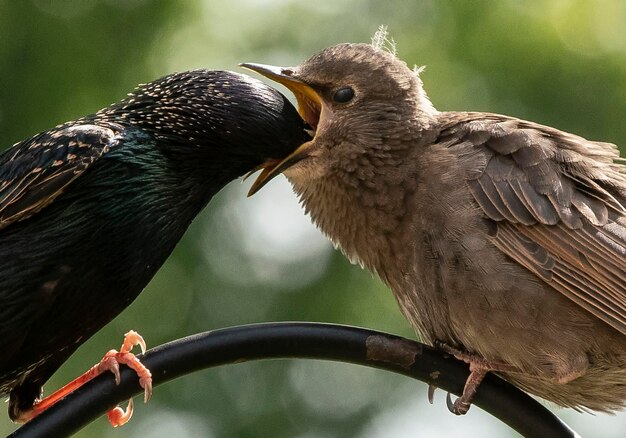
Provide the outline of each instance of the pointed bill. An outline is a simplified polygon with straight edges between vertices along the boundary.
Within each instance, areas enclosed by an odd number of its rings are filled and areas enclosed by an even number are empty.
[[[242,63],[240,66],[256,72],[265,76],[285,86],[295,95],[298,105],[298,112],[305,122],[315,131],[319,122],[323,106],[321,97],[314,88],[297,77],[294,68],[273,66],[264,64],[246,63]],[[290,155],[280,162],[276,162],[276,160],[269,160],[260,166],[263,170],[250,189],[247,196],[251,196],[259,190],[267,183],[276,176],[285,170],[308,156],[311,148],[312,140],[303,144]]]

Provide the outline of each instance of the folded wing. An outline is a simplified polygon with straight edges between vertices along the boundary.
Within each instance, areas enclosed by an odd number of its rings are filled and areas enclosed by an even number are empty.
[[[27,218],[38,212],[61,194],[68,185],[78,177],[99,158],[119,142],[118,134],[114,128],[88,124],[64,125],[43,133],[15,145],[0,157],[0,230],[10,224]]]
[[[442,134],[441,140],[451,145],[470,142],[484,158],[480,167],[469,174],[468,183],[473,196],[488,218],[494,221],[493,241],[498,248],[564,295],[626,335],[626,167],[613,144],[594,142],[544,126],[496,115],[478,118],[469,113],[466,120],[448,127]]]

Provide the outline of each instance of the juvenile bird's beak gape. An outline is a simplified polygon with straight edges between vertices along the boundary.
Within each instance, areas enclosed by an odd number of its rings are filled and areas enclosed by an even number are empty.
[[[297,78],[294,74],[294,69],[253,63],[242,63],[240,66],[261,74],[287,87],[296,96],[298,107],[298,112],[302,118],[311,129],[310,135],[314,138],[323,112],[325,109],[321,98],[315,89],[305,82]],[[269,160],[264,163],[256,170],[263,169],[261,173],[254,182],[247,195],[252,196],[271,180],[293,165],[309,156],[313,140],[303,144],[291,154],[281,161]]]

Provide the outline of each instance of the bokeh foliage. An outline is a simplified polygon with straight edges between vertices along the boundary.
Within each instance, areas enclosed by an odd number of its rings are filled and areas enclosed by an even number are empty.
[[[94,111],[122,97],[137,84],[171,72],[194,68],[235,69],[243,60],[292,66],[330,44],[347,41],[367,41],[380,24],[387,24],[402,58],[410,64],[428,65],[422,76],[432,101],[439,110],[477,110],[503,113],[540,122],[594,139],[626,144],[626,4],[618,0],[492,1],[379,1],[235,0],[231,2],[150,0],[0,0],[0,136],[2,148],[53,125]],[[362,325],[414,337],[387,289],[369,274],[346,262],[303,218],[285,182],[279,180],[251,200],[244,199],[245,187],[236,182],[221,193],[195,222],[168,262],[134,304],[81,348],[45,387],[50,392],[86,369],[110,348],[117,347],[128,328],[140,331],[151,346],[199,331],[247,323],[281,320],[307,320]],[[81,432],[79,436],[201,437],[450,436],[506,436],[513,433],[474,407],[466,418],[455,418],[447,413],[440,393],[434,406],[427,406],[424,386],[406,379],[348,365],[297,361],[274,361],[233,366],[199,373],[157,388],[149,406],[137,405],[135,419],[121,430],[111,430],[103,417]],[[622,436],[626,426],[626,415],[593,417],[559,409],[559,413],[583,435]],[[5,415],[0,412],[0,434],[14,429]]]

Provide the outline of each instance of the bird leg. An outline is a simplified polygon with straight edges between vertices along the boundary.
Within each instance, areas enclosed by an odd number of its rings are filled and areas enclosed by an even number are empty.
[[[465,415],[468,411],[479,386],[486,375],[491,370],[480,366],[476,366],[470,362],[470,368],[471,372],[470,375],[466,381],[462,395],[453,402],[452,401],[450,393],[447,394],[446,400],[446,404],[450,412],[451,412],[457,415]]]
[[[480,384],[488,372],[494,371],[499,372],[508,372],[515,371],[515,367],[504,362],[494,361],[490,361],[478,355],[469,353],[453,347],[441,341],[435,340],[435,347],[447,353],[464,362],[469,364],[470,374],[466,381],[462,395],[453,402],[449,393],[447,395],[446,401],[448,409],[453,413],[457,415],[463,415],[467,413]],[[436,387],[433,384],[429,385],[428,398],[432,405],[433,394]]]
[[[146,344],[142,337],[136,332],[131,330],[126,334],[120,351],[112,350],[106,353],[101,361],[86,372],[44,399],[36,400],[32,408],[22,412],[16,420],[18,422],[27,422],[92,379],[107,371],[113,372],[116,384],[120,384],[119,364],[125,364],[136,372],[139,378],[139,384],[144,390],[144,402],[148,403],[152,393],[152,380],[150,372],[131,351],[134,346],[139,345],[143,354],[146,350]],[[118,406],[108,412],[108,418],[113,427],[121,426],[130,420],[133,410],[133,402],[131,397],[126,411]]]

